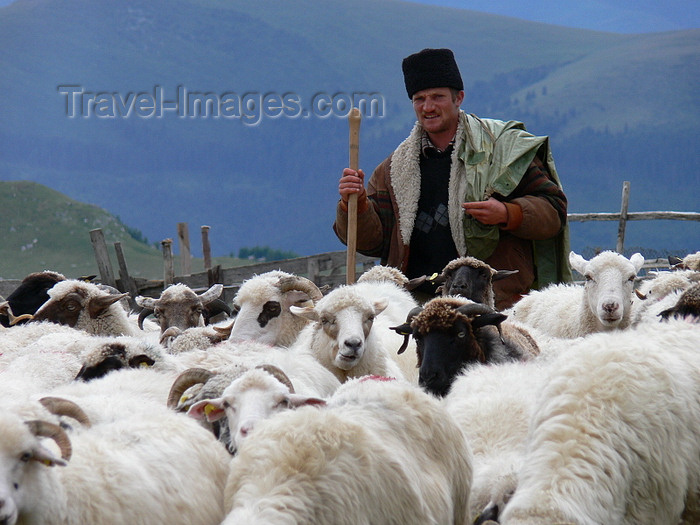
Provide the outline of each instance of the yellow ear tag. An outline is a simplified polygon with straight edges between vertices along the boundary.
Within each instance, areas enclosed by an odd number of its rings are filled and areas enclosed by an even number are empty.
[[[149,364],[148,363],[144,361],[145,362],[141,362],[139,366],[142,367],[149,367]]]
[[[51,467],[53,463],[52,461],[48,459],[44,459],[42,462],[47,466]]]
[[[185,395],[181,396],[180,401],[179,399],[179,404],[183,404],[191,397],[188,395]]]
[[[205,415],[207,415],[207,416],[217,408],[215,406],[211,404],[207,404],[204,409]]]
[[[438,277],[438,274],[436,273],[432,274],[428,279],[429,281],[433,281],[434,280]]]

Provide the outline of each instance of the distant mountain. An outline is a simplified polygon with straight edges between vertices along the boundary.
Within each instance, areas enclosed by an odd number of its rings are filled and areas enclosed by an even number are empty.
[[[593,2],[563,2],[559,0],[530,0],[526,2],[519,0],[500,0],[496,2],[483,2],[483,0],[413,0],[418,3],[439,5],[485,12],[568,27],[620,33],[640,33],[659,32],[689,29],[696,29],[700,27],[700,3],[686,0],[668,0],[661,2],[654,0],[597,0]]]
[[[215,256],[236,253],[240,247],[268,246],[305,255],[343,248],[331,231],[340,172],[348,161],[347,100],[354,93],[373,94],[381,103],[372,114],[364,113],[360,136],[360,164],[369,172],[406,136],[415,118],[401,82],[401,58],[424,47],[451,47],[455,52],[466,83],[465,110],[487,117],[522,120],[533,133],[549,135],[572,212],[618,211],[623,180],[631,181],[630,211],[698,211],[698,187],[696,123],[699,116],[700,30],[634,35],[576,30],[493,15],[393,0],[315,0],[246,2],[239,0],[161,0],[121,2],[110,0],[18,0],[0,10],[0,181],[37,181],[73,199],[97,205],[155,242],[174,235],[177,222],[210,226]],[[659,222],[629,225],[626,245],[687,252],[697,250],[698,223]],[[572,247],[615,247],[616,223],[572,225]],[[334,100],[336,106],[310,104]]]

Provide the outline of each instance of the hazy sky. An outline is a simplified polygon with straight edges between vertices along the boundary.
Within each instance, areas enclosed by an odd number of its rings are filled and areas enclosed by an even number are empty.
[[[568,27],[623,33],[645,33],[700,28],[700,0],[589,0],[583,1],[561,0],[408,0],[417,3],[447,6],[485,12]],[[18,0],[0,0],[0,6],[8,5]]]

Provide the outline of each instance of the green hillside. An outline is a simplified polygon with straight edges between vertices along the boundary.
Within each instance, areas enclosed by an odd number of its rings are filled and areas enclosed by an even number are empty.
[[[113,248],[115,241],[120,243],[131,276],[152,279],[163,279],[163,258],[161,250],[135,239],[141,232],[131,230],[116,217],[95,206],[78,202],[42,185],[31,182],[0,182],[0,208],[2,215],[0,254],[0,279],[21,279],[29,273],[48,269],[60,272],[69,277],[76,277],[99,274],[90,237],[90,231],[98,228],[102,230],[107,244],[116,278],[119,268]],[[243,261],[226,258],[216,258],[215,263],[228,267],[243,264]],[[203,260],[192,259],[192,272],[203,271]],[[175,242],[173,249],[178,250]]]

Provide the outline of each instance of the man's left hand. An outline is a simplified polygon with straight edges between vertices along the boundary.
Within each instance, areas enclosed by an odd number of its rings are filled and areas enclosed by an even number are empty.
[[[505,224],[508,220],[508,214],[507,209],[504,203],[492,197],[485,201],[468,202],[462,203],[462,208],[470,215],[483,224],[490,225]]]

